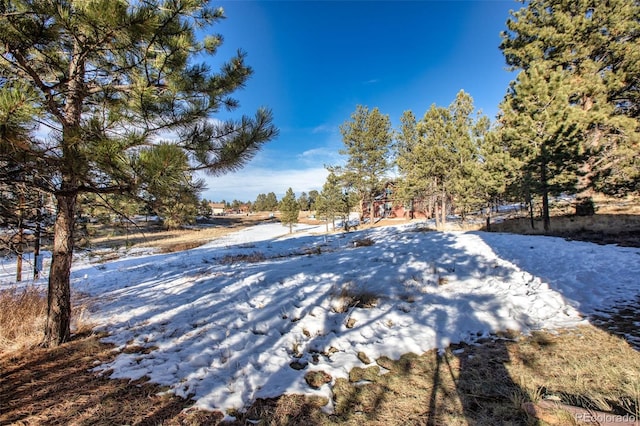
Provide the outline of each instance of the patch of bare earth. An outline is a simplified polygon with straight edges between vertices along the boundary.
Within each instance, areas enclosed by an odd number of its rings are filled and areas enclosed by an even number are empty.
[[[112,360],[116,355],[111,346],[99,342],[99,336],[92,334],[76,335],[70,342],[53,349],[35,348],[20,352],[0,354],[0,424],[27,425],[47,425],[54,424],[77,425],[116,425],[120,424],[147,425],[217,424],[222,417],[222,413],[182,412],[194,403],[174,396],[158,395],[164,389],[156,385],[125,380],[113,380],[96,374],[90,371],[97,364]]]

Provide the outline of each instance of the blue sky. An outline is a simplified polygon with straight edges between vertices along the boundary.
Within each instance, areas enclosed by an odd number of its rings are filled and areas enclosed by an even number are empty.
[[[208,189],[201,195],[207,199],[253,201],[259,193],[275,192],[279,200],[290,186],[298,196],[303,191],[320,190],[328,173],[324,166],[340,164],[346,159],[337,152],[343,147],[338,127],[349,119],[359,103],[389,115],[395,129],[404,110],[411,110],[420,118],[431,105],[448,106],[459,91],[464,90],[474,98],[475,107],[493,119],[513,75],[507,71],[503,55],[499,49],[501,31],[505,29],[510,10],[519,8],[521,4],[512,0],[426,1],[224,1],[216,3],[224,8],[227,18],[210,30],[223,35],[224,43],[214,59],[218,61],[229,59],[239,48],[247,53],[246,63],[255,71],[245,88],[234,94],[242,106],[230,114],[221,114],[218,118],[238,117],[242,114],[253,114],[261,105],[270,108],[280,132],[242,171],[215,178],[206,177]]]

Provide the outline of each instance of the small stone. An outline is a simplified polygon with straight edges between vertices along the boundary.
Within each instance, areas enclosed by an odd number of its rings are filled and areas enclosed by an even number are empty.
[[[315,389],[319,389],[323,385],[332,381],[332,376],[327,373],[323,371],[309,371],[304,376],[305,380],[309,386]]]
[[[302,370],[307,367],[308,363],[299,361],[296,360],[296,361],[291,362],[289,365],[292,369],[297,370]]]
[[[360,351],[357,355],[358,359],[365,364],[371,364],[372,362],[371,360],[364,352]]]

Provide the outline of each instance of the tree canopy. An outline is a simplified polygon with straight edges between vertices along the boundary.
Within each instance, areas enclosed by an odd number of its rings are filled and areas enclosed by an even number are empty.
[[[196,170],[216,175],[241,168],[268,141],[277,135],[269,110],[261,109],[252,117],[223,121],[213,119],[222,109],[233,110],[239,103],[230,95],[244,86],[252,71],[244,62],[245,54],[240,52],[214,72],[207,61],[221,43],[222,36],[210,33],[211,25],[224,18],[223,9],[211,7],[203,0],[129,2],[122,0],[55,1],[5,1],[0,3],[0,161],[0,183],[7,185],[22,183],[54,195],[57,207],[52,261],[49,279],[49,306],[45,344],[56,345],[68,339],[70,318],[69,275],[74,244],[73,232],[79,193],[165,196],[165,186],[198,184],[188,180]],[[199,40],[197,34],[201,28],[210,34]]]
[[[373,199],[382,188],[382,183],[387,179],[386,174],[391,169],[391,151],[393,139],[390,117],[383,114],[376,108],[369,110],[367,106],[358,105],[355,112],[351,115],[351,119],[340,126],[340,130],[345,148],[339,153],[348,157],[345,166],[332,169],[348,187],[352,188],[360,198],[362,207],[368,200],[370,208],[370,218],[373,223],[374,211]]]
[[[421,207],[430,211],[423,212],[428,216],[437,209],[436,220],[438,227],[442,226],[450,209],[449,205],[454,203],[457,210],[463,215],[488,203],[492,191],[488,186],[493,180],[488,179],[489,175],[496,175],[499,169],[487,167],[494,164],[489,157],[494,153],[489,150],[485,137],[490,129],[487,117],[474,117],[473,99],[465,91],[460,91],[450,106],[446,107],[431,106],[419,122],[410,110],[403,114],[400,127],[397,133],[396,160],[401,177],[397,190],[401,198],[426,200]]]
[[[293,188],[288,188],[287,192],[279,204],[279,208],[281,215],[281,221],[283,225],[287,225],[289,228],[289,232],[292,233],[293,231],[293,224],[298,223],[298,219],[300,210],[300,206],[292,189]]]
[[[532,0],[524,2],[526,6],[513,13],[502,36],[501,48],[508,64],[514,69],[529,73],[529,78],[536,74],[551,76],[561,74],[563,105],[568,113],[555,116],[573,119],[572,125],[580,129],[581,136],[572,140],[577,146],[574,151],[583,154],[577,187],[582,197],[589,197],[594,190],[616,195],[640,190],[640,160],[637,155],[640,148],[640,58],[638,46],[640,39],[640,4],[634,0],[597,1]],[[579,107],[585,114],[575,114],[568,110]],[[518,95],[512,91],[507,95],[512,98]]]

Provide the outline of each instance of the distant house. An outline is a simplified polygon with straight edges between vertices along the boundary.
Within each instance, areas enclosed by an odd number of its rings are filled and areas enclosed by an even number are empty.
[[[209,203],[213,215],[224,215],[225,213],[225,207],[226,207],[224,203]]]
[[[226,208],[225,210],[225,214],[235,215],[239,214],[243,214],[244,215],[249,213],[250,209],[250,204],[236,204],[234,201],[234,206],[230,208]]]
[[[394,195],[395,182],[387,182],[382,192],[375,197],[373,201],[374,207],[374,219],[383,218],[403,218],[407,219],[422,218],[427,218],[427,212],[430,212],[426,200],[416,198],[404,202],[397,199]],[[370,201],[365,201],[363,207],[363,216],[368,218],[370,210]]]

